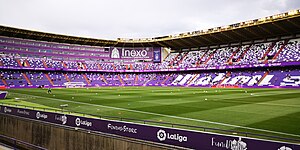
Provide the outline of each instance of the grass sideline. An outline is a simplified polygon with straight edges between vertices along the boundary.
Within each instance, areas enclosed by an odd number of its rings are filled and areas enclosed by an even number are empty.
[[[1,100],[1,103],[14,104],[60,109],[60,105],[64,104],[68,104],[67,110],[75,112],[90,114],[97,116],[110,116],[172,123],[223,129],[228,130],[282,137],[287,138],[300,139],[300,89],[243,89],[235,88],[231,89],[205,88],[190,88],[168,87],[101,87],[99,88],[86,88],[52,89],[52,94],[47,94],[47,89],[9,89],[9,94],[6,100]],[[177,126],[180,128],[190,128]]]

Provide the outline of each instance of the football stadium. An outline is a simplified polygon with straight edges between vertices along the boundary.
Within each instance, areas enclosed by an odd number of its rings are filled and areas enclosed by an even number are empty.
[[[110,40],[72,36],[0,25],[0,78],[0,144],[5,149],[145,149],[192,149],[215,150],[300,150],[300,9],[251,20],[208,29],[158,37],[133,39],[121,38]]]

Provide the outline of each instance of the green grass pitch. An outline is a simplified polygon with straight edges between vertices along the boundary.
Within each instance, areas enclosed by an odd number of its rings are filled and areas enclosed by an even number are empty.
[[[227,130],[238,131],[298,139],[300,139],[300,89],[228,89],[206,88],[189,88],[167,87],[99,87],[101,88],[61,89],[52,89],[52,94],[47,94],[47,89],[10,89],[7,100],[1,100],[1,103],[6,103],[60,109],[60,105],[64,104],[68,104],[66,110],[76,112],[101,116],[112,116],[172,123],[223,129]],[[198,130],[204,130],[194,128],[176,126],[174,127]]]

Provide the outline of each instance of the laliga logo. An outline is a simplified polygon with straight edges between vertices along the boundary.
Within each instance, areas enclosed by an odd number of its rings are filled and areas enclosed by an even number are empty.
[[[80,120],[81,122],[80,118],[76,118],[75,122],[76,126],[80,126]]]
[[[159,130],[157,133],[157,137],[160,141],[164,141],[166,138],[166,132],[163,130]]]
[[[165,141],[166,139],[179,141],[180,142],[187,142],[188,139],[187,136],[183,136],[179,134],[172,134],[168,133],[161,129],[157,132],[157,138],[161,141]]]
[[[4,107],[4,113],[8,112],[9,113],[13,112],[12,111],[12,110],[6,107]]]
[[[45,114],[42,114],[39,112],[36,113],[36,118],[39,119],[40,118],[45,119],[49,117]]]
[[[78,126],[82,125],[90,127],[88,126],[92,126],[92,122],[89,122],[85,120],[81,120],[80,118],[76,118],[75,122],[76,126]]]
[[[278,149],[279,150],[291,150],[293,149],[285,146],[283,146]]]

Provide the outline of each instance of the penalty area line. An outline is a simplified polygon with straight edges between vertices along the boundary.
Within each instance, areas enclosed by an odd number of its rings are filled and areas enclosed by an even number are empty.
[[[218,125],[231,127],[238,128],[246,129],[251,130],[263,132],[273,133],[278,134],[292,136],[296,137],[300,137],[300,135],[293,134],[276,131],[269,130],[256,128],[242,126],[238,125],[234,125],[230,124],[217,122],[205,120],[189,118],[184,117],[176,116],[161,114],[157,113],[147,112],[136,110],[129,109],[116,107],[94,104],[82,102],[73,101],[61,99],[38,96],[26,94],[18,93],[14,93],[16,94],[25,95],[33,97],[37,97],[41,98],[50,99],[56,101],[66,102],[78,104],[84,105],[95,106],[112,109],[118,110],[122,110],[124,111],[140,113],[152,115],[156,116],[160,116],[170,118],[174,118],[183,120],[187,120],[199,122],[213,124]]]

